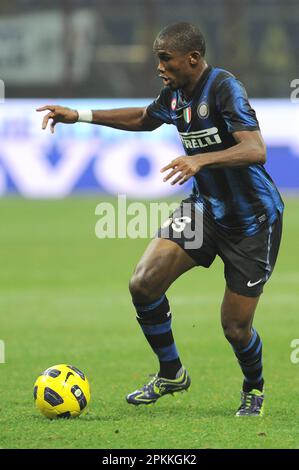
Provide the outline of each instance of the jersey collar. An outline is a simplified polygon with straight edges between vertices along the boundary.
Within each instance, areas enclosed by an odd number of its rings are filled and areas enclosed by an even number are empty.
[[[179,92],[181,100],[182,105],[186,105],[190,103],[194,97],[200,95],[208,78],[210,74],[212,69],[212,65],[209,65],[204,71],[196,84],[191,98],[188,101],[184,96],[182,90],[179,90]]]
[[[194,89],[193,96],[197,95],[201,93],[206,82],[211,72],[212,68],[212,67],[210,64],[204,71],[200,78],[199,79]]]

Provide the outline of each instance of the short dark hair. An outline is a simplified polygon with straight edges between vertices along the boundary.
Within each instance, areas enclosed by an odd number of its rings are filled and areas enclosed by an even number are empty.
[[[204,57],[206,49],[204,36],[197,26],[187,22],[180,22],[173,24],[169,25],[162,29],[158,34],[154,42],[154,50],[158,48],[158,43],[162,41],[167,41],[170,49],[186,53],[197,50]]]

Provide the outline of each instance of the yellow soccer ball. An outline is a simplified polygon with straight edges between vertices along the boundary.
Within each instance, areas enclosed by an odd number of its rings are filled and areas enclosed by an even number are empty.
[[[83,372],[71,365],[63,364],[59,364],[48,368],[38,377],[34,385],[34,397],[36,406],[48,419],[65,418],[74,418],[80,415],[86,407],[90,400],[90,390],[89,383]]]

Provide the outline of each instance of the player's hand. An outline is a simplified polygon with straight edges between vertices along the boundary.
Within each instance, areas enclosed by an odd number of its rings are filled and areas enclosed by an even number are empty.
[[[50,111],[44,117],[42,123],[42,129],[46,129],[47,126],[50,119],[52,119],[50,126],[50,130],[54,135],[55,129],[55,125],[60,122],[70,124],[77,122],[78,118],[78,112],[75,110],[57,105],[46,105],[36,109],[37,112],[46,111]]]
[[[172,169],[172,171],[165,176],[163,180],[165,182],[176,175],[178,176],[170,183],[173,185],[177,183],[181,185],[187,181],[193,176],[201,169],[200,156],[183,156],[175,159],[169,164],[162,168],[160,171],[162,173],[168,170]]]

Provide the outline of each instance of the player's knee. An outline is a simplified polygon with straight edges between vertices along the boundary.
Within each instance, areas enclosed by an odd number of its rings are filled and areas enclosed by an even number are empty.
[[[146,296],[146,287],[144,284],[143,279],[138,276],[135,273],[130,280],[129,284],[129,288],[132,298],[132,299],[138,301],[140,297],[141,298]]]
[[[159,288],[156,277],[154,272],[145,271],[141,269],[134,273],[131,279],[129,284],[129,288],[132,298],[134,302],[145,302],[152,301],[156,299],[163,294]]]
[[[240,348],[245,347],[250,339],[250,335],[251,335],[249,326],[247,325],[230,324],[226,325],[223,325],[223,331],[226,338],[234,347],[238,347]]]

